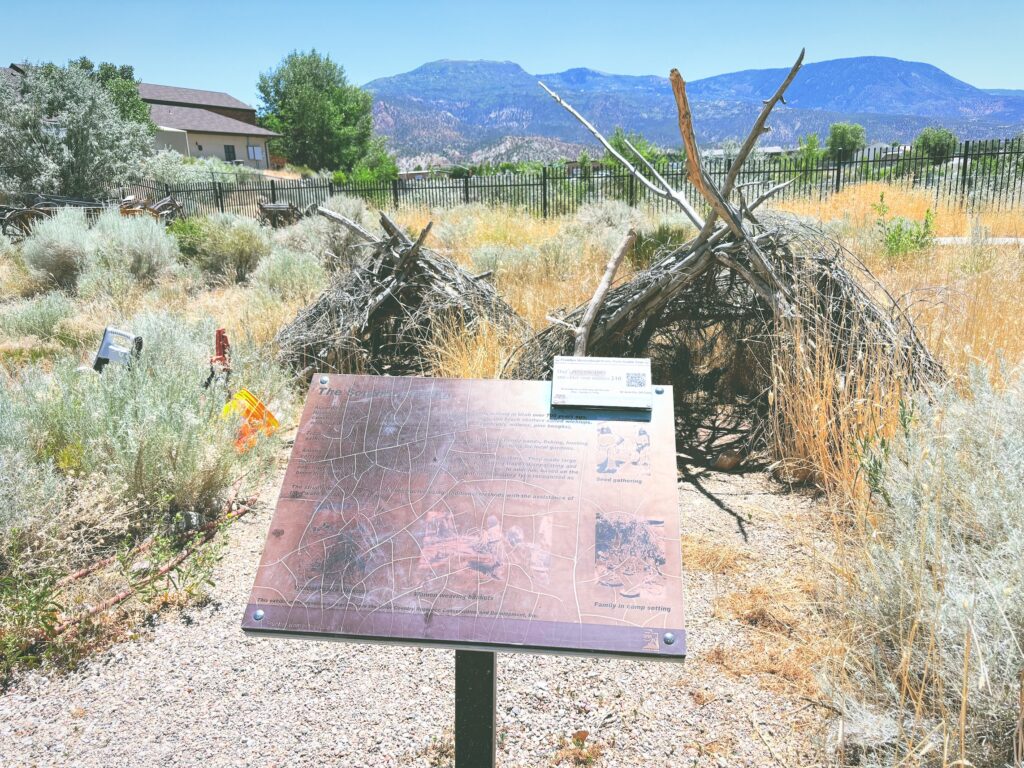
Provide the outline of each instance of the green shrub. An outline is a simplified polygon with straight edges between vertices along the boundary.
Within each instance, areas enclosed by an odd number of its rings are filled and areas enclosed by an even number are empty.
[[[631,228],[639,229],[643,223],[643,215],[638,209],[620,201],[607,200],[581,206],[573,218],[571,229],[585,237],[592,236],[597,232],[604,230],[611,230],[618,234],[620,238]]]
[[[152,285],[161,275],[166,274],[176,265],[179,254],[176,240],[165,232],[164,227],[150,217],[123,217],[116,210],[103,213],[91,231],[92,247],[87,264],[78,280],[78,294],[86,298],[105,297],[120,299],[130,296],[137,287]]]
[[[640,232],[646,221],[643,212],[620,201],[603,201],[582,206],[564,230],[562,236],[577,240],[576,251],[586,242],[609,256],[615,251],[628,231],[634,229]]]
[[[209,183],[214,180],[223,183],[244,183],[259,177],[259,173],[253,169],[228,163],[215,157],[204,158],[186,157],[172,150],[161,150],[144,160],[138,167],[138,176],[164,184],[174,185],[181,184]]]
[[[177,262],[179,255],[177,243],[173,236],[169,235],[161,224],[149,216],[123,217],[118,211],[112,210],[103,214],[93,227],[94,251],[93,262],[108,271],[127,272],[139,282],[151,283],[163,272]]]
[[[302,178],[312,178],[317,176],[317,172],[308,166],[304,165],[297,165],[289,163],[284,167],[287,172],[298,174]]]
[[[15,384],[8,395],[15,421],[20,421],[26,434],[25,447],[37,463],[51,463],[66,474],[99,475],[122,487],[125,503],[142,498],[148,518],[140,523],[168,522],[176,512],[197,519],[215,513],[218,499],[246,457],[238,455],[233,446],[234,423],[219,417],[226,395],[223,389],[203,389],[200,385],[206,375],[214,324],[189,325],[169,315],[144,315],[131,320],[129,326],[145,340],[142,354],[132,366],[109,365],[100,376],[77,372],[77,360],[67,359],[56,363],[51,376],[29,370]],[[279,370],[239,342],[233,349],[234,385],[248,388],[269,403],[276,397],[289,398],[285,378]]]
[[[874,746],[870,765],[918,764],[912,753],[931,750],[936,766],[942,754],[965,755],[964,765],[1009,765],[1013,731],[1019,715],[1019,694],[1024,665],[1024,448],[1024,383],[1018,378],[999,391],[990,385],[986,374],[977,370],[965,398],[950,390],[931,401],[921,400],[904,436],[867,458],[879,504],[870,535],[869,562],[854,570],[857,588],[849,591],[843,608],[862,628],[847,678],[859,686],[859,697],[849,711],[882,713],[904,737]],[[960,712],[967,713],[964,744],[959,743]]]
[[[178,240],[182,255],[186,260],[190,261],[207,273],[224,276],[237,282],[245,281],[262,259],[270,253],[271,244],[267,230],[254,220],[233,214],[215,214],[203,219],[194,220],[197,224],[177,225],[173,231]]]
[[[87,264],[92,250],[92,239],[84,212],[77,208],[62,208],[55,216],[37,223],[33,229],[31,235],[22,242],[21,248],[23,261],[35,278],[69,290],[74,287],[81,272]]]
[[[248,476],[250,484],[259,484],[276,456],[276,440],[263,439],[244,453],[235,449],[239,419],[221,416],[229,392],[221,379],[204,390],[214,323],[192,324],[170,315],[146,315],[126,322],[146,340],[141,356],[129,367],[111,364],[100,374],[78,372],[76,358],[58,360],[51,371],[28,367],[0,390],[0,687],[13,668],[32,666],[40,661],[39,636],[57,617],[53,587],[57,578],[103,557],[120,554],[146,538],[152,542],[146,558],[158,565],[166,562],[197,536],[195,529],[221,512],[228,487],[236,478]],[[248,388],[285,422],[292,411],[290,378],[264,353],[237,339],[232,349],[232,386]],[[205,547],[172,576],[174,589],[187,595],[207,579],[214,550]],[[43,652],[50,654],[60,645],[46,645]],[[162,579],[152,589],[170,589]]]
[[[44,340],[53,337],[59,322],[72,315],[74,311],[74,304],[63,292],[53,291],[38,297],[0,306],[0,330],[10,337],[34,336]]]
[[[15,418],[15,408],[6,392],[0,388],[0,419],[4,425],[0,439],[0,576],[4,573],[7,547],[3,546],[4,539],[10,537],[12,529],[29,527],[33,519],[56,516],[62,504],[65,488],[64,480],[49,462],[36,462],[26,449],[28,437],[26,423]]]
[[[673,250],[686,242],[692,234],[692,226],[673,221],[658,221],[652,229],[645,228],[640,230],[629,258],[635,269],[646,269],[654,262],[667,255]]]
[[[893,260],[930,247],[934,241],[934,215],[929,208],[925,213],[924,221],[918,222],[902,217],[886,219],[889,209],[885,203],[883,192],[878,203],[873,206],[878,216],[876,223],[886,256]]]
[[[268,257],[262,260],[253,274],[253,283],[263,287],[286,301],[297,300],[307,302],[318,294],[329,282],[327,273],[313,254],[275,248]]]
[[[198,255],[204,236],[203,219],[195,217],[188,217],[174,220],[169,224],[167,229],[168,233],[174,236],[178,244],[179,251],[183,257],[189,260],[195,260]]]

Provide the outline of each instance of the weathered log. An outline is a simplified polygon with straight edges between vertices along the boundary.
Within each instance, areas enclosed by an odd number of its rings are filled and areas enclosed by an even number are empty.
[[[615,274],[624,257],[633,246],[636,238],[636,231],[630,228],[608,262],[605,272],[584,314],[579,327],[576,332],[574,356],[582,356],[586,354],[591,328],[603,301],[612,283]]]
[[[316,209],[318,214],[337,223],[341,224],[368,243],[375,244],[379,241],[377,238],[357,223],[338,213],[321,206]]]

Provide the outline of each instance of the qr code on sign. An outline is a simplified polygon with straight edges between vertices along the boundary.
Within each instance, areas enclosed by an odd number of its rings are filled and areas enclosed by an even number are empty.
[[[642,373],[626,373],[626,384],[627,388],[641,388],[647,386],[646,374]]]

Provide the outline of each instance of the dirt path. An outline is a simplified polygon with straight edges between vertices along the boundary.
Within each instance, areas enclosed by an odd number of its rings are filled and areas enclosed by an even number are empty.
[[[233,525],[209,606],[166,615],[143,640],[118,644],[68,675],[29,675],[0,697],[0,762],[7,766],[450,766],[454,656],[450,651],[321,642],[256,639],[244,636],[238,626],[270,519],[275,490],[269,489],[257,514]],[[561,743],[579,728],[591,732],[587,744],[604,748],[596,766],[803,766],[827,763],[827,709],[814,703],[815,687],[807,666],[814,658],[816,635],[810,609],[817,556],[812,542],[825,541],[824,516],[809,497],[787,493],[760,474],[688,474],[680,484],[690,656],[684,665],[516,654],[499,654],[499,766],[552,766]]]

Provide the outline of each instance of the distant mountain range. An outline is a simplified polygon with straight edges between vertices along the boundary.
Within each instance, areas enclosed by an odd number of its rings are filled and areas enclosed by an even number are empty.
[[[582,68],[533,76],[513,62],[440,60],[402,74],[375,80],[364,86],[374,94],[374,119],[377,130],[386,135],[405,164],[538,159],[572,156],[594,143],[588,133],[537,86],[538,79],[560,94],[605,133],[619,125],[667,148],[680,146],[672,93],[666,77],[615,75]],[[926,125],[943,125],[964,139],[1009,137],[1024,131],[1024,90],[981,89],[957,79],[932,65],[883,57],[860,57],[805,64],[770,120],[772,132],[761,140],[766,145],[794,146],[799,137],[816,131],[823,139],[833,121],[855,121],[865,126],[869,142],[909,141]],[[744,137],[761,106],[783,80],[787,69],[745,70],[688,82],[699,142],[708,147]]]

